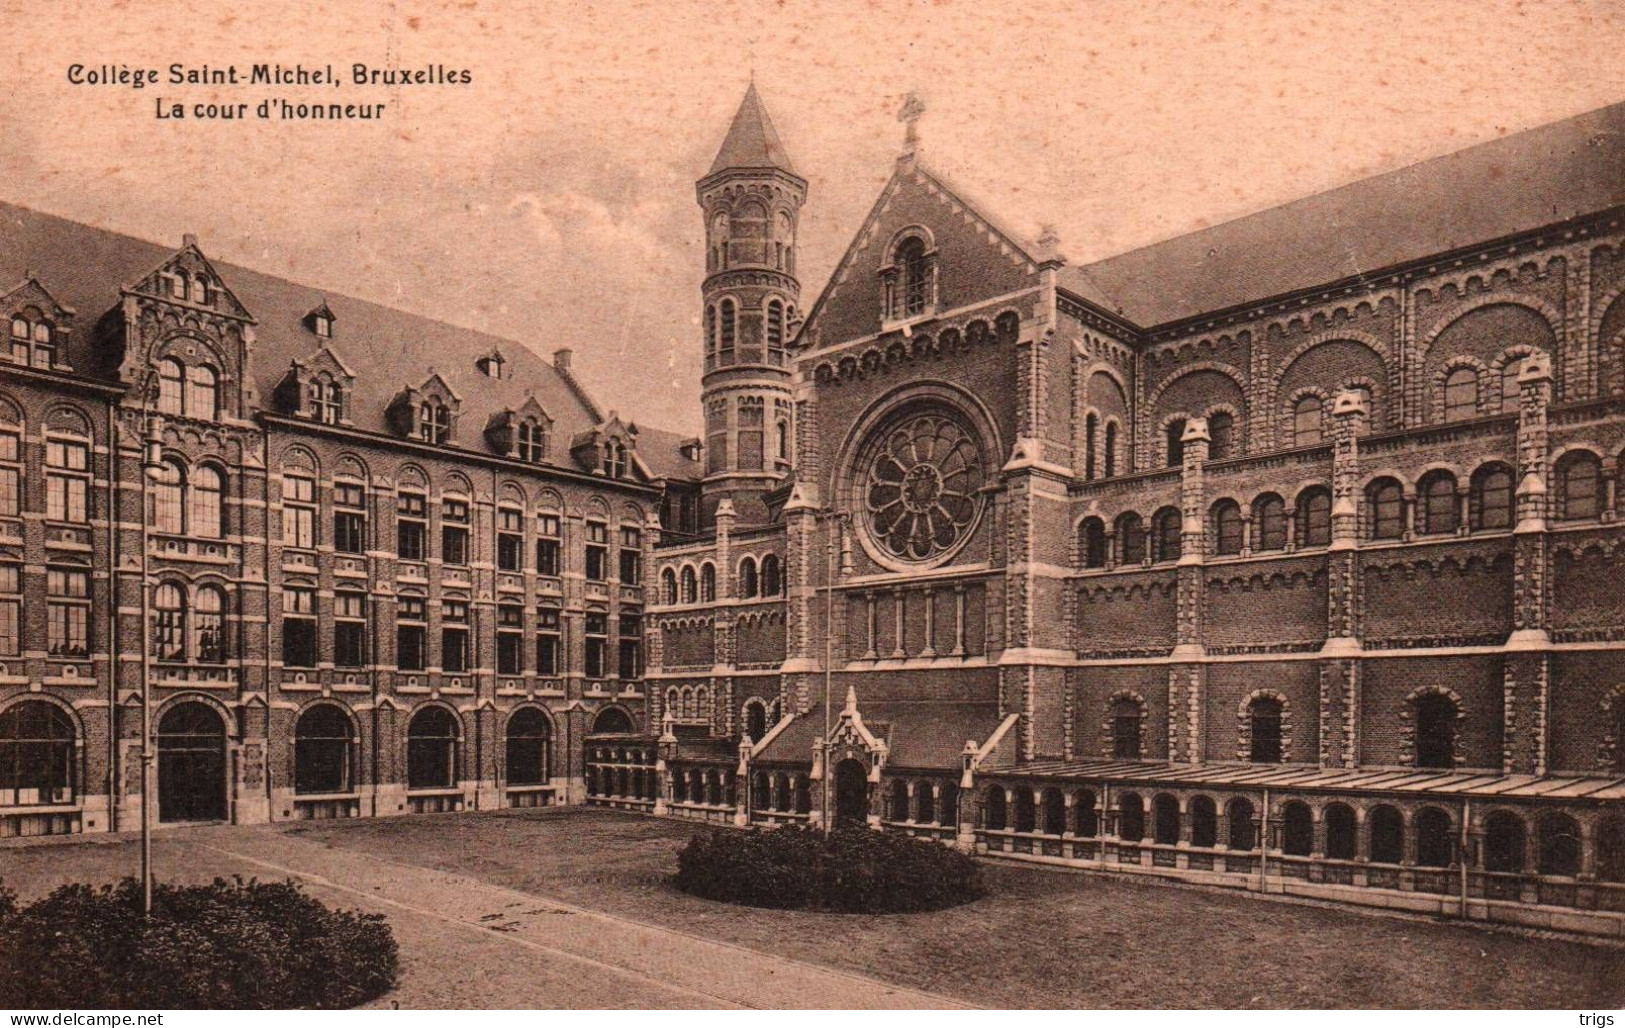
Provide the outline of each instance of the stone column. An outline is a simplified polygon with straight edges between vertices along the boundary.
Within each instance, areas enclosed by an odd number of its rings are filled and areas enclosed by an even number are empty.
[[[1550,637],[1547,630],[1550,595],[1547,530],[1549,445],[1547,415],[1552,393],[1551,359],[1543,353],[1527,358],[1519,375],[1520,401],[1518,436],[1519,483],[1516,494],[1513,630],[1506,644],[1504,704],[1504,770],[1510,773],[1545,774],[1547,762],[1547,717]]]
[[[1203,759],[1206,665],[1200,662],[1205,653],[1204,645],[1206,513],[1204,466],[1209,457],[1210,438],[1206,419],[1190,418],[1182,434],[1181,501],[1181,546],[1177,569],[1176,640],[1173,658],[1190,663],[1169,667],[1169,733],[1168,758],[1172,761],[1198,762]]]

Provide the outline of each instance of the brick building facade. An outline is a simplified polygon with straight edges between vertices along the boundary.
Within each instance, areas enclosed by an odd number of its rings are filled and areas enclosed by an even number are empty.
[[[571,376],[567,350],[544,362],[523,346],[209,261],[192,240],[173,251],[13,207],[0,207],[0,272],[11,362],[0,373],[0,833],[126,830],[138,822],[143,685],[151,698],[159,817],[167,822],[361,816],[581,802],[741,824],[849,818],[1017,858],[1600,931],[1625,932],[1625,661],[1618,492],[1625,446],[1625,108],[1608,108],[1090,265],[1069,264],[1053,231],[1028,240],[1004,227],[926,162],[913,131],[889,181],[814,304],[800,309],[796,232],[807,192],[753,87],[696,193],[705,227],[703,435],[689,440],[601,412]]]

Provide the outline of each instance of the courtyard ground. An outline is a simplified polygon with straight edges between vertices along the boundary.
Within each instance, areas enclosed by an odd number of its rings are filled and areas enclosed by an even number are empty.
[[[713,903],[678,893],[667,883],[679,848],[700,826],[606,811],[570,809],[160,831],[156,866],[161,877],[194,880],[225,872],[303,878],[324,900],[388,913],[402,946],[403,982],[380,1006],[865,1006],[1130,1007],[1617,1008],[1625,1003],[1625,949],[1143,881],[989,863],[989,897],[951,911],[874,917],[760,910]],[[110,881],[134,868],[133,842],[105,838],[0,846],[0,876],[29,899],[67,880]]]

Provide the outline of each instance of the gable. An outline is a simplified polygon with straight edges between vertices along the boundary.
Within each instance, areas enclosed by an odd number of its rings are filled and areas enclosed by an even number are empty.
[[[818,348],[881,332],[883,313],[882,272],[891,264],[896,241],[912,227],[925,230],[936,256],[936,310],[945,312],[1038,286],[1038,264],[1028,246],[999,227],[935,175],[921,167],[916,160],[899,165],[808,316],[801,343]]]

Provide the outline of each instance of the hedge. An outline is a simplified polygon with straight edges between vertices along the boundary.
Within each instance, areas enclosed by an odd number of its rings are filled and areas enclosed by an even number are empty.
[[[978,865],[972,858],[938,843],[860,826],[840,826],[828,834],[806,826],[792,825],[769,829],[720,829],[694,836],[679,854],[675,886],[682,891],[708,899],[761,907],[859,913],[919,912],[947,908],[980,898],[985,892]]]
[[[152,918],[143,918],[140,883],[132,877],[110,886],[67,885],[23,908],[0,882],[0,1008],[337,1009],[353,1007],[387,992],[397,980],[398,950],[391,930],[382,916],[329,908],[293,882],[265,883],[239,877],[196,886],[155,885]]]

